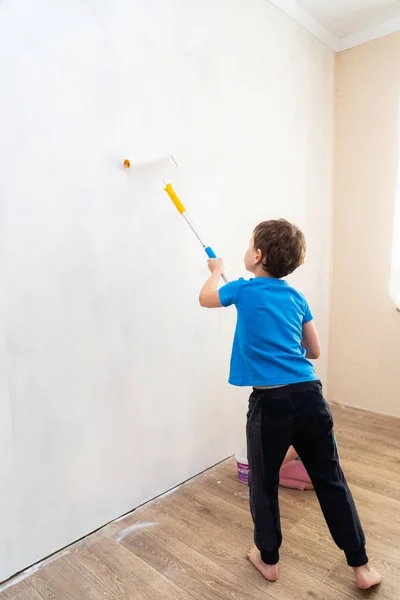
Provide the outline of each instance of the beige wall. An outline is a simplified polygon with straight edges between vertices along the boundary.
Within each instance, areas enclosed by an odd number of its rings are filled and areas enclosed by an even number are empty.
[[[370,410],[400,416],[400,316],[388,294],[391,256],[392,235],[398,164],[399,135],[400,69],[400,32],[339,54],[336,66],[336,125],[333,263],[329,381],[329,397],[333,401]]]

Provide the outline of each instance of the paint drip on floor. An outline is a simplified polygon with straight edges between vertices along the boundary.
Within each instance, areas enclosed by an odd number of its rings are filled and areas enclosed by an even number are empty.
[[[123,539],[128,535],[136,532],[140,530],[145,529],[151,528],[156,526],[160,524],[157,522],[139,522],[127,528],[126,528],[119,533],[115,538],[116,541],[119,542]]]

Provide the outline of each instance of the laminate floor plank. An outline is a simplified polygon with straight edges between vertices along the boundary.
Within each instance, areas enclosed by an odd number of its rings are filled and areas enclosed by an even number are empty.
[[[119,600],[157,600],[161,598],[167,600],[191,600],[191,596],[155,570],[119,543],[110,538],[104,538],[92,547],[76,549],[73,556],[75,560],[89,572],[93,574],[102,584],[106,588],[116,595]]]
[[[44,567],[32,575],[29,579],[29,581],[35,589],[43,598],[43,600],[102,600],[117,600],[118,598],[99,582],[98,579],[91,574],[83,567],[76,562],[69,553],[56,561]]]
[[[4,600],[12,598],[12,600],[43,600],[43,598],[31,585],[27,584],[19,591],[12,595],[7,595],[6,590],[4,593],[0,593],[0,600]]]
[[[20,576],[15,577],[15,584],[13,581],[7,582],[0,586],[0,599],[6,598],[9,600],[11,600],[20,593],[30,589],[31,587],[29,583],[26,578],[20,580]]]
[[[272,598],[267,592],[267,585],[264,591],[258,590],[236,575],[230,573],[190,547],[167,533],[161,528],[155,529],[139,529],[134,534],[126,536],[121,543],[139,557],[177,585],[186,591],[198,600],[267,600]]]

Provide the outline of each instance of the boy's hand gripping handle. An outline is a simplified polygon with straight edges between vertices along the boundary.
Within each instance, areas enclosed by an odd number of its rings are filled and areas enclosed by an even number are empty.
[[[212,259],[218,258],[212,248],[208,246],[209,247],[205,247],[205,251],[208,257]],[[225,284],[228,283],[228,280],[224,273],[223,272],[221,276]]]

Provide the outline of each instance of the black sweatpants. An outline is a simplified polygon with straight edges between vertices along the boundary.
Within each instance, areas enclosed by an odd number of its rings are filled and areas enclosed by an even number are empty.
[[[255,530],[255,543],[261,553],[262,560],[268,564],[276,564],[279,560],[279,550],[282,540],[278,497],[279,471],[288,449],[292,444],[302,460],[314,486],[323,513],[332,536],[338,547],[345,552],[349,566],[356,567],[366,564],[368,559],[365,549],[365,538],[353,499],[340,465],[333,432],[333,421],[330,409],[323,396],[321,382],[314,381],[272,389],[254,390],[250,397],[247,419],[247,436],[249,471],[250,503]]]

